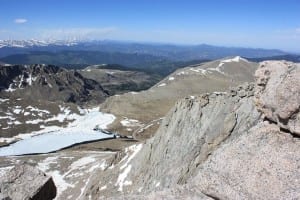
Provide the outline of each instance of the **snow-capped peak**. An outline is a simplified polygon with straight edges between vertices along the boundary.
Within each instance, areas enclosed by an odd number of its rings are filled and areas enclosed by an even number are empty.
[[[7,47],[14,47],[23,48],[35,46],[41,46],[56,45],[61,46],[65,45],[68,46],[72,46],[78,44],[78,41],[76,40],[44,40],[30,39],[28,40],[0,40],[0,48]]]
[[[235,57],[230,59],[226,59],[221,61],[222,63],[231,62],[238,62],[242,61],[247,62],[249,61],[239,56],[237,56]]]

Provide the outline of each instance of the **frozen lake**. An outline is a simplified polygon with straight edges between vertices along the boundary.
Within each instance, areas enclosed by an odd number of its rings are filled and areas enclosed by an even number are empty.
[[[99,108],[93,108],[95,109],[86,110],[84,115],[72,115],[75,120],[66,127],[47,127],[40,131],[22,135],[23,139],[17,142],[5,147],[0,148],[0,156],[21,155],[25,154],[46,153],[51,152],[70,146],[74,144],[79,143],[96,140],[109,138],[113,138],[113,135],[109,135],[93,130],[97,124],[101,128],[106,128],[106,126],[114,121],[115,117],[112,115],[99,112]]]

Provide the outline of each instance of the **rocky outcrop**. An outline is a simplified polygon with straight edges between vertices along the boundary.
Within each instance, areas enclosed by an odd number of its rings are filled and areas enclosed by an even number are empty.
[[[55,198],[56,194],[56,187],[51,177],[47,176],[41,171],[34,167],[25,164],[21,164],[16,166],[1,177],[0,178],[0,199],[25,200],[50,200]]]
[[[300,179],[299,168],[300,142],[298,138],[294,138],[290,133],[281,132],[278,126],[274,124],[269,124],[267,121],[259,123],[246,132],[229,143],[219,146],[217,150],[198,168],[197,173],[193,179],[188,182],[193,185],[205,194],[216,197],[219,199],[295,199],[299,198],[300,192]]]
[[[300,136],[300,104],[299,106],[300,98],[300,64],[297,64],[289,62],[283,62],[275,61],[273,62],[267,61],[261,63],[260,67],[255,74],[257,81],[256,93],[255,98],[255,102],[258,110],[262,112],[265,116],[268,119],[279,125],[281,128],[286,129],[294,134]]]
[[[194,98],[186,98],[177,102],[177,103],[166,116],[154,137],[143,144],[128,148],[125,152],[118,154],[110,163],[105,170],[94,176],[88,185],[84,197],[95,199],[121,196],[125,199],[159,198],[196,199],[206,198],[219,199],[297,199],[300,195],[300,181],[299,166],[300,144],[299,137],[294,137],[299,127],[296,122],[298,113],[295,108],[299,108],[300,102],[299,97],[298,78],[295,73],[296,67],[287,67],[291,63],[279,62],[267,62],[262,64],[256,73],[257,79],[254,90],[254,84],[245,84],[237,88],[232,89],[225,93],[204,94]],[[283,109],[277,106],[283,105],[282,98],[283,91],[289,99],[286,99],[287,107]],[[296,90],[286,88],[289,83],[297,84]],[[268,77],[266,82],[260,75],[261,74]],[[283,116],[288,123],[284,123],[280,120]],[[266,69],[271,69],[271,73],[262,71]],[[279,111],[288,113],[284,117]]]

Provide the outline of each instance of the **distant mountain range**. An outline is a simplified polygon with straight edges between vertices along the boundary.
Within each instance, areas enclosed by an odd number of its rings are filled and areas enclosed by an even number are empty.
[[[205,44],[195,45],[181,45],[165,44],[147,43],[125,42],[105,40],[101,41],[88,41],[66,40],[50,40],[46,41],[34,40],[23,40],[19,41],[13,40],[0,40],[0,57],[3,57],[15,54],[19,54],[28,53],[34,51],[41,51],[56,52],[65,50],[66,51],[99,51],[113,53],[142,54],[146,54],[159,57],[162,57],[166,59],[178,61],[196,60],[203,59],[216,59],[229,56],[235,56],[237,55],[250,58],[265,57],[283,55],[288,53],[283,51],[274,49],[263,49],[247,48],[214,46]]]

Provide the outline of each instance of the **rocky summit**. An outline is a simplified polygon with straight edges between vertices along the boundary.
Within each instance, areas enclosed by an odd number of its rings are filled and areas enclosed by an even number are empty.
[[[299,111],[300,102],[298,96],[300,82],[298,78],[299,65],[294,63],[269,61],[261,63],[255,75],[255,84],[244,84],[221,93],[203,94],[194,98],[186,98],[178,101],[174,107],[167,114],[154,137],[145,142],[128,148],[112,157],[105,170],[98,170],[89,182],[83,199],[202,199],[298,199],[300,195],[300,177],[299,168],[300,142],[297,131],[300,127],[298,123]],[[283,105],[282,99],[285,99],[286,110],[278,105]],[[284,92],[284,96],[280,95]]]

